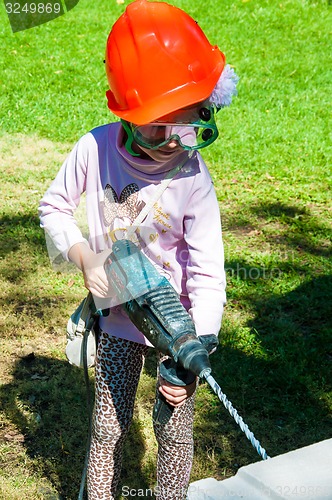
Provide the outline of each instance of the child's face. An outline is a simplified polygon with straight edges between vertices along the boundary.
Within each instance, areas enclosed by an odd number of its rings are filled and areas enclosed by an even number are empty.
[[[136,143],[137,148],[145,153],[149,157],[154,160],[160,162],[164,162],[169,160],[185,150],[179,144],[176,140],[172,140],[165,145],[156,149],[146,148]]]
[[[218,132],[214,120],[214,110],[203,103],[184,109],[160,118],[155,122],[139,126],[132,125],[131,128],[135,146],[151,158],[157,161],[165,161],[177,155],[185,150],[195,150],[204,147],[212,142],[216,139]]]

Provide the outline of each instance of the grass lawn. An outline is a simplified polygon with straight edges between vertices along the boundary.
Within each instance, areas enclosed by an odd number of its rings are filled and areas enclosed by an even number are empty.
[[[300,0],[214,0],[198,1],[180,0],[172,2],[196,18],[210,39],[222,49],[240,77],[239,94],[230,108],[218,113],[219,140],[203,153],[217,189],[223,225],[228,287],[228,299],[217,353],[211,359],[215,378],[271,457],[332,437],[332,370],[331,149],[331,97],[332,93],[331,6],[328,1]],[[103,62],[105,41],[111,26],[125,7],[114,0],[81,0],[74,9],[54,21],[13,35],[3,6],[0,10],[0,26],[2,74],[0,99],[1,257],[0,265],[1,305],[0,399],[1,403],[0,450],[0,498],[6,500],[77,499],[86,445],[87,421],[83,372],[70,366],[64,356],[66,320],[85,293],[80,274],[71,270],[63,272],[52,270],[37,215],[38,203],[75,141],[89,129],[113,119],[106,107],[105,92],[107,88]],[[261,459],[206,384],[200,384],[196,407],[195,434],[196,451],[191,481],[206,477],[223,479],[234,475],[239,467]],[[154,487],[156,446],[151,423],[155,378],[155,358],[150,355],[141,378],[133,425],[126,445],[122,482],[133,489]]]

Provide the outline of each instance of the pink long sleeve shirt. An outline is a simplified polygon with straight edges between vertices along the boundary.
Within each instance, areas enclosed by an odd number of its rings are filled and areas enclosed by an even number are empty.
[[[149,201],[167,173],[189,155],[185,152],[164,163],[156,162],[131,156],[123,146],[123,130],[120,123],[113,123],[96,128],[82,137],[69,155],[52,184],[41,201],[39,209],[41,225],[64,258],[68,260],[68,251],[75,243],[86,242],[94,252],[98,253],[112,246],[112,241],[124,235],[122,228],[130,226],[143,208]],[[220,214],[215,192],[208,170],[200,155],[196,152],[185,163],[153,206],[141,224],[135,236],[143,251],[161,273],[167,277],[179,295],[181,301],[192,317],[198,335],[218,334],[225,302],[225,279]],[[112,307],[110,315],[100,319],[100,327],[112,335],[149,345],[148,341],[129,320],[119,307]],[[89,235],[86,240],[75,218],[75,213],[84,192],[86,199],[86,215]]]

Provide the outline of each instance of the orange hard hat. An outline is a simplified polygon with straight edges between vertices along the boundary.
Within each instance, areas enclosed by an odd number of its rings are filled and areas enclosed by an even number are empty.
[[[105,64],[107,76],[110,88],[107,92],[108,106],[111,111],[120,118],[138,125],[146,124],[177,110],[207,99],[213,91],[225,65],[225,56],[216,46],[212,46],[199,26],[189,15],[182,10],[166,3],[143,0],[136,0],[128,5],[125,11],[115,23],[107,40]]]

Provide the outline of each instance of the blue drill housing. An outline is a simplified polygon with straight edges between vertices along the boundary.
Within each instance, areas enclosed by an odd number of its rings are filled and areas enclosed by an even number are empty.
[[[129,318],[151,343],[159,351],[172,357],[175,362],[179,362],[183,367],[200,377],[211,372],[208,351],[198,338],[196,333],[194,324],[189,314],[181,303],[178,295],[167,279],[159,274],[156,268],[134,243],[128,240],[119,240],[113,244],[112,252],[106,260],[104,267],[109,280],[116,291],[117,296]]]

